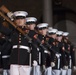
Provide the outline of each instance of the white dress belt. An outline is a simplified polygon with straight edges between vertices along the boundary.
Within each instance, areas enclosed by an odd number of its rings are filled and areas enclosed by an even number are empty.
[[[2,58],[6,58],[10,57],[10,55],[3,55]]]
[[[13,45],[12,49],[13,47],[13,49],[18,48],[24,49],[28,50],[29,53],[30,49],[28,46],[19,45],[19,48],[18,45]]]

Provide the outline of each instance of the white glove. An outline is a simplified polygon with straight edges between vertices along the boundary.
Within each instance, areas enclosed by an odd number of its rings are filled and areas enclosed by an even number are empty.
[[[68,66],[64,66],[63,69],[67,70],[68,68]]]
[[[8,12],[7,15],[12,21],[14,20],[13,17],[13,13],[12,12]]]
[[[58,59],[61,55],[62,54],[56,54],[56,56]]]
[[[55,65],[55,63],[53,62],[51,62],[51,67],[54,67]]]
[[[46,50],[43,52],[50,55],[50,52]]]
[[[33,61],[33,66],[37,66],[38,64],[36,60]]]
[[[73,66],[73,69],[76,70],[76,66]]]

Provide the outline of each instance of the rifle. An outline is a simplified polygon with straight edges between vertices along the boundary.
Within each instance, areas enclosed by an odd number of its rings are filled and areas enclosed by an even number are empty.
[[[5,13],[11,12],[3,5],[0,7],[0,11],[4,12]]]

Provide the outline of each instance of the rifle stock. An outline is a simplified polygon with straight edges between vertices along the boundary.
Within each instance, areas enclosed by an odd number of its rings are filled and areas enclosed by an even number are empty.
[[[11,12],[4,6],[3,4],[0,8],[1,11],[5,13]]]

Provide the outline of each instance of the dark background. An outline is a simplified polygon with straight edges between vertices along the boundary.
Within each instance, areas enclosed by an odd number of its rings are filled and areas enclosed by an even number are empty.
[[[34,16],[38,18],[39,21],[42,15],[42,11],[43,7],[42,3],[43,5],[42,0],[1,0],[0,4],[1,2],[1,6],[3,4],[4,5],[11,11],[23,10],[28,12],[29,15],[27,16]]]

